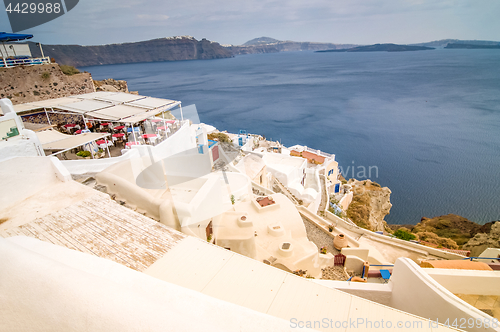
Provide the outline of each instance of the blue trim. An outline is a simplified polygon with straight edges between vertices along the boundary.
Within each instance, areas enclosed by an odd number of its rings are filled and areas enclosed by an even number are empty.
[[[209,144],[208,147],[211,148],[218,143],[217,141],[209,140],[208,139]]]

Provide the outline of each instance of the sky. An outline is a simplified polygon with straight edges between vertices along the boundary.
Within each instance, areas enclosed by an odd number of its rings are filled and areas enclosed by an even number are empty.
[[[268,0],[186,0],[182,1],[162,0],[80,0],[76,7],[61,17],[37,27],[19,32],[34,34],[34,41],[46,44],[68,44],[95,45],[139,41],[165,37],[189,35],[199,39],[204,38],[224,44],[240,45],[251,39],[264,36],[284,40],[361,44],[388,43],[409,44],[444,39],[489,40],[500,41],[500,0]],[[0,13],[0,31],[12,32],[6,13],[3,9]]]

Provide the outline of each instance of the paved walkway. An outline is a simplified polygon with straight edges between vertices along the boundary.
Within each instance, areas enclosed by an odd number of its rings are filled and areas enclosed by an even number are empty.
[[[314,243],[315,243],[319,250],[322,246],[326,246],[329,253],[335,255],[340,252],[334,248],[333,243],[333,239],[329,236],[322,230],[308,220],[306,218],[302,217],[306,230],[308,239]]]
[[[402,331],[430,331],[434,330],[425,319],[324,286],[225,249],[210,244],[197,238],[187,237],[181,241],[148,269],[144,273],[157,278],[232,303],[290,321],[290,328],[302,326],[307,326],[320,331],[385,331],[389,330]],[[380,328],[382,319],[387,327],[387,321],[391,321],[391,328]],[[398,322],[406,323],[411,328],[397,328]],[[452,330],[439,325],[439,332]],[[371,326],[360,322],[372,321]],[[378,321],[379,329],[372,325]]]

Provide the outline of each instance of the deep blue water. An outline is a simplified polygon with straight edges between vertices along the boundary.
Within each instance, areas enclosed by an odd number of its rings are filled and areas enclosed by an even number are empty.
[[[421,217],[455,213],[481,223],[500,219],[500,50],[454,50],[438,49],[431,51],[408,52],[332,53],[297,52],[238,56],[229,59],[98,66],[81,68],[92,73],[94,79],[113,78],[127,80],[130,90],[138,90],[140,94],[179,100],[185,105],[196,104],[201,121],[232,132],[242,129],[280,141],[287,146],[301,144],[335,154],[338,162],[348,177],[352,177],[352,165],[356,166],[354,176],[362,177],[361,169],[376,166],[379,174],[372,168],[372,179],[390,188],[393,207],[387,221],[394,224],[417,223]]]

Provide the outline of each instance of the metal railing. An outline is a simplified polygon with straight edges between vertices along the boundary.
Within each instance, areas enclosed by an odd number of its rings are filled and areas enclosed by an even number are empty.
[[[472,261],[474,259],[480,259],[491,260],[495,260],[500,262],[500,257],[493,258],[485,257],[465,257],[467,258],[463,258],[463,260],[468,260]]]
[[[50,58],[48,57],[42,57],[40,58],[26,58],[10,59],[2,58],[0,61],[0,68],[6,68],[20,66],[27,66],[45,64],[50,64]]]
[[[332,154],[327,153],[322,151],[313,149],[309,147],[306,147],[306,151],[313,153],[320,156],[328,158],[332,157]]]

